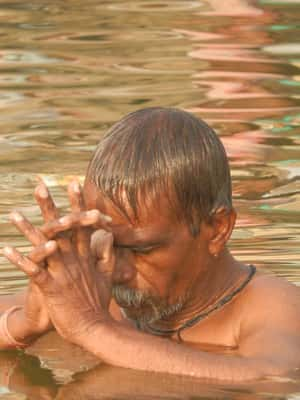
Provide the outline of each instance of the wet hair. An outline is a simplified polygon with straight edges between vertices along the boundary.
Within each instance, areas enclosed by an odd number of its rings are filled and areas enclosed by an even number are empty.
[[[163,195],[167,197],[171,210],[179,220],[186,222],[194,235],[198,234],[200,225],[203,220],[209,220],[220,206],[228,210],[232,209],[232,195],[230,171],[225,149],[215,132],[203,121],[189,113],[179,109],[155,107],[142,109],[129,114],[114,125],[100,141],[89,165],[86,178],[97,186],[104,196],[108,198],[128,217],[128,207],[137,220],[140,207],[146,206],[146,197],[156,202]]]

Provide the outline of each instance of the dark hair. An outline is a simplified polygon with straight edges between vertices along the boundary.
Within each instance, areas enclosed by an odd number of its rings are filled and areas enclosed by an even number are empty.
[[[143,202],[144,196],[150,196],[153,200],[158,199],[162,194],[166,195],[176,216],[187,223],[190,227],[193,234],[198,234],[202,219],[208,220],[219,207],[232,208],[232,197],[230,172],[225,150],[220,140],[213,130],[203,121],[184,111],[178,109],[157,107],[143,109],[130,113],[113,126],[101,140],[96,149],[88,168],[87,179],[92,181],[106,197],[128,216],[128,205],[137,219],[139,207],[144,206]]]

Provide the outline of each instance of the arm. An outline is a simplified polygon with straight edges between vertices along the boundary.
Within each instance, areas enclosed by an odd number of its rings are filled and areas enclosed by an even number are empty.
[[[172,341],[148,335],[132,329],[127,328],[112,320],[103,301],[103,282],[99,279],[98,270],[108,271],[113,268],[115,260],[112,234],[102,231],[103,235],[97,246],[98,258],[97,263],[90,251],[90,232],[85,228],[79,228],[76,233],[76,241],[72,246],[68,240],[60,244],[60,257],[54,269],[50,266],[46,269],[38,266],[12,248],[6,248],[4,253],[9,260],[23,270],[40,289],[44,296],[51,319],[58,333],[67,340],[79,345],[86,349],[110,364],[134,369],[192,376],[203,378],[234,381],[243,381],[284,372],[292,366],[283,362],[274,363],[282,349],[277,350],[276,357],[271,356],[271,351],[259,354],[267,340],[261,343],[261,338],[256,339],[256,334],[264,329],[264,323],[260,326],[258,331],[251,332],[247,335],[256,343],[257,353],[253,351],[241,353],[237,355],[222,355],[209,353],[193,349],[184,344],[178,344]],[[100,218],[98,210],[92,210],[88,215]],[[274,330],[264,332],[269,342]],[[284,334],[282,342],[289,341],[290,336]]]
[[[54,270],[59,266],[58,246],[72,245],[63,232],[69,230],[74,227],[88,226],[99,223],[100,226],[107,224],[107,220],[100,212],[90,214],[85,212],[80,212],[79,206],[72,204],[76,212],[63,219],[59,219],[59,213],[51,197],[48,193],[47,187],[40,183],[35,193],[37,202],[40,203],[43,216],[46,223],[40,229],[33,226],[30,223],[23,215],[17,212],[11,213],[11,221],[26,237],[35,247],[26,258],[20,254],[13,262],[18,268],[25,259],[35,268],[48,268]],[[41,335],[53,327],[46,306],[44,297],[38,285],[31,279],[28,288],[20,294],[9,296],[3,296],[0,301],[0,317],[4,323],[0,324],[0,349],[5,349],[16,347],[18,342],[25,346]],[[47,240],[58,235],[57,242]],[[20,306],[18,309],[12,310],[13,306]],[[40,264],[47,259],[47,264]],[[12,344],[10,336],[14,339]]]
[[[180,374],[212,379],[241,380],[257,378],[268,375],[278,375],[300,366],[300,293],[299,288],[275,277],[263,276],[254,283],[248,291],[244,306],[240,306],[241,324],[238,342],[239,346],[236,354],[216,354],[200,351],[183,344],[178,344],[172,341],[145,334],[127,327],[122,327],[115,323],[97,324],[78,340],[78,344],[105,360],[111,364],[136,369]]]
[[[12,295],[4,295],[0,297],[0,319],[3,313],[16,306],[23,307],[13,313],[10,318],[10,331],[14,338],[18,341],[27,336],[28,329],[27,324],[24,324],[23,312],[22,309],[25,305],[28,289],[26,288],[20,292]],[[7,341],[5,337],[4,338],[0,331],[0,349],[7,349]]]
[[[42,294],[36,285],[30,283],[28,288],[17,294],[9,296],[2,296],[0,299],[0,349],[7,349],[17,347],[17,343],[22,343],[21,347],[25,346],[42,333],[47,331],[51,326],[47,311],[45,308]],[[30,259],[34,260],[37,264],[52,254],[56,249],[56,242],[46,242],[46,243],[36,247],[29,255]]]
[[[255,379],[268,375],[277,375],[287,371],[293,367],[287,363],[276,362],[276,356],[266,350],[262,356],[224,355],[205,352],[196,350],[184,344],[179,344],[170,340],[148,335],[120,325],[114,322],[93,324],[87,332],[76,339],[76,343],[112,365],[140,370],[183,375],[208,379],[234,381],[241,381]],[[281,352],[297,350],[296,342],[289,343],[289,336],[280,341],[284,348],[280,347]]]

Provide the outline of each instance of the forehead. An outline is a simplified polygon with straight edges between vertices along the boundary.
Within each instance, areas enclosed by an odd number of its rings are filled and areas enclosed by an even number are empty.
[[[83,190],[86,205],[88,209],[98,209],[103,213],[111,216],[113,220],[112,223],[114,233],[119,233],[122,235],[135,233],[133,234],[141,239],[157,235],[161,236],[168,235],[179,227],[180,223],[174,216],[174,212],[172,212],[169,201],[166,196],[162,196],[158,199],[154,201],[146,197],[140,199],[140,205],[138,209],[138,220],[135,216],[130,206],[126,207],[126,199],[124,202],[126,209],[126,214],[121,210],[109,199],[102,194],[96,186],[96,185],[90,182],[85,182],[84,191]]]

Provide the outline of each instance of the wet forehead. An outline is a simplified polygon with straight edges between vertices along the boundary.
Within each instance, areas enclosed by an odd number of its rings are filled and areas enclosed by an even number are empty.
[[[134,227],[130,225],[122,224],[113,224],[112,229],[116,242],[121,243],[124,245],[128,244],[129,245],[136,244],[134,245],[153,244],[160,244],[168,242],[174,237],[174,231],[171,229],[167,229],[167,227],[163,227],[166,229],[161,229],[155,224],[149,225],[142,227]]]
[[[133,213],[128,206],[129,218],[111,201],[100,192],[94,184],[89,183],[84,186],[84,195],[86,204],[89,209],[95,208],[112,217],[112,227],[115,238],[124,240],[140,242],[149,241],[161,241],[168,240],[172,236],[178,225],[178,224],[171,212],[167,199],[162,196],[155,204],[145,201],[144,206],[138,210],[139,216],[138,220],[134,218]]]

